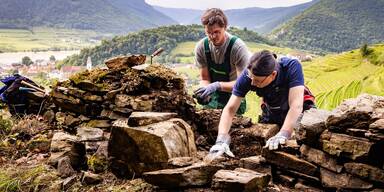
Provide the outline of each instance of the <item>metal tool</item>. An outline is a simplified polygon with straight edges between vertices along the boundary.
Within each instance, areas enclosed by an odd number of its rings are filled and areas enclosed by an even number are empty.
[[[42,89],[36,86],[24,81],[21,81],[21,84],[34,89],[35,90],[43,93],[46,94],[45,90]]]
[[[152,59],[156,56],[160,55],[164,50],[164,49],[160,47],[160,48],[156,50],[156,51],[152,53],[151,58],[150,64],[152,64]]]

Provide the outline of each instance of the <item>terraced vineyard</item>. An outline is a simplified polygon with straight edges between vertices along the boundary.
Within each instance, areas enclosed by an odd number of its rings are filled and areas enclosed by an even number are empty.
[[[384,67],[370,63],[368,59],[362,57],[359,50],[355,50],[335,55],[328,55],[324,57],[315,58],[312,62],[303,62],[303,67],[306,84],[316,96],[317,104],[319,108],[332,109],[345,99],[355,97],[362,93],[367,93],[379,95],[384,95]],[[384,54],[384,44],[371,46],[376,54],[380,55]]]

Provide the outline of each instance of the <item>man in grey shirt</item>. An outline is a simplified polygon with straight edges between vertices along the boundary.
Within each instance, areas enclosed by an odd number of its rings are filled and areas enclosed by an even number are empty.
[[[200,69],[200,73],[201,79],[200,84],[200,88],[194,91],[194,95],[200,104],[202,104],[207,108],[223,109],[229,99],[236,80],[248,63],[250,55],[250,53],[244,42],[240,39],[230,34],[226,30],[227,26],[227,18],[223,12],[223,11],[217,8],[210,8],[202,16],[201,21],[204,26],[207,37],[204,38],[197,43],[195,50],[195,63]],[[243,100],[240,105],[239,109],[236,113],[241,114],[245,113],[246,105],[245,100]]]

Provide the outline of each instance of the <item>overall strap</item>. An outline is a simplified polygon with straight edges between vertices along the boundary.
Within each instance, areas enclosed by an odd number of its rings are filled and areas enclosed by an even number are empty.
[[[230,56],[232,48],[235,42],[238,38],[239,37],[233,36],[231,38],[228,46],[225,53],[224,63],[225,63],[227,62],[229,65],[230,61]]]
[[[209,41],[207,36],[204,40],[204,50],[207,61],[208,67],[212,65],[213,63],[211,56],[211,54],[209,46]]]

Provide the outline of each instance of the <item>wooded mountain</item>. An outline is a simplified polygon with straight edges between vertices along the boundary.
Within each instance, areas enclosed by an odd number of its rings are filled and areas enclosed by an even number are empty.
[[[151,6],[146,4],[144,0],[59,0],[0,0],[0,28],[29,28],[38,26],[83,29],[114,33],[125,33],[129,31],[135,31],[140,29],[172,24],[178,23],[165,15],[157,11]]]
[[[104,60],[117,55],[138,54],[144,54],[149,55],[157,49],[161,47],[166,51],[161,55],[166,56],[178,45],[178,43],[190,41],[197,41],[205,36],[204,28],[200,25],[174,25],[170,26],[165,26],[157,28],[143,30],[139,32],[130,33],[125,36],[117,36],[110,40],[103,40],[101,45],[91,48],[81,49],[80,54],[69,57],[64,60],[60,65],[84,65],[88,57],[91,57],[93,64],[98,65],[103,64]],[[228,31],[232,34],[240,37],[243,41],[260,43],[272,45],[274,44],[262,37],[255,32],[248,30],[243,30],[236,28],[230,28]]]
[[[292,18],[305,10],[319,0],[311,1],[311,2],[289,7],[263,8],[259,8],[255,7],[251,8],[224,10],[229,20],[230,26],[234,26],[242,28],[246,27],[251,30],[254,30],[260,33],[267,33],[271,31],[276,27]],[[155,9],[167,15],[177,21],[181,24],[201,24],[200,20],[203,10],[185,9],[171,8],[167,8],[154,6]]]
[[[364,43],[372,44],[384,41],[384,35],[383,31],[384,27],[384,0],[322,0],[311,7],[280,28],[274,31],[270,36],[271,37],[284,45],[296,48],[318,51],[323,51],[338,52],[352,49],[360,47]]]

